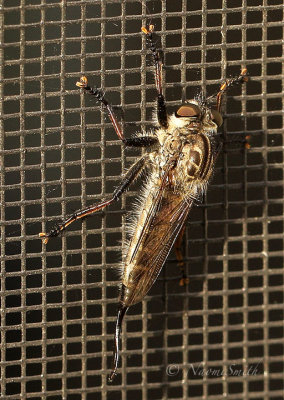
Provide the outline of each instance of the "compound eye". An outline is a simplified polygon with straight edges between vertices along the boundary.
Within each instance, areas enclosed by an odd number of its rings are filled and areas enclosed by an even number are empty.
[[[201,110],[200,109],[197,105],[188,103],[190,104],[187,104],[183,105],[175,112],[176,117],[197,117],[201,114]]]
[[[219,128],[222,124],[223,122],[223,119],[220,113],[216,110],[211,110],[212,118],[213,122],[215,122]]]

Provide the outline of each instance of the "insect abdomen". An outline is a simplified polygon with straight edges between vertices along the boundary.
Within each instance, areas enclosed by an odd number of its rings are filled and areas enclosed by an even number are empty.
[[[173,244],[185,221],[192,204],[192,200],[187,202],[185,198],[168,187],[162,190],[159,186],[149,197],[145,197],[145,202],[137,222],[137,226],[129,246],[125,261],[125,269],[122,284],[123,284],[120,302],[127,307],[141,301],[148,292],[156,280]],[[156,200],[154,209],[152,198]]]

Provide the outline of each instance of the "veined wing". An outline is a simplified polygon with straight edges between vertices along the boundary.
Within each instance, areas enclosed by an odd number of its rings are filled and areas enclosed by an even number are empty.
[[[146,199],[144,209],[148,211],[145,216],[141,215],[140,220],[144,218],[143,223],[143,227],[139,235],[136,231],[130,245],[128,254],[126,258],[126,267],[123,282],[126,287],[132,289],[129,291],[128,304],[134,304],[140,301],[150,289],[157,278],[177,236],[185,222],[194,201],[189,196],[185,198],[180,194],[175,192],[167,186],[163,187],[163,183],[153,197],[156,200]],[[142,221],[138,221],[138,226]]]

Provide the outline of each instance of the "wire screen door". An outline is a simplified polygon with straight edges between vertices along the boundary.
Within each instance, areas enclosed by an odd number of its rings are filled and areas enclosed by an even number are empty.
[[[282,127],[283,35],[283,0],[177,0],[173,1],[103,0],[68,1],[62,0],[3,0],[1,15],[1,118],[1,363],[1,399],[184,399],[192,398],[213,399],[282,399],[283,393],[283,133]],[[171,254],[160,277],[144,301],[131,308],[124,324],[121,367],[116,381],[111,385],[106,382],[111,363],[117,303],[121,241],[125,239],[124,224],[139,185],[124,195],[121,201],[82,223],[75,223],[63,236],[52,240],[45,246],[38,237],[39,232],[50,229],[65,216],[80,208],[100,200],[112,192],[125,168],[139,156],[139,151],[125,151],[100,107],[76,88],[76,82],[83,72],[92,84],[102,88],[113,105],[127,135],[150,128],[156,90],[141,28],[146,23],[154,23],[158,42],[164,50],[164,90],[170,111],[202,90],[213,93],[222,79],[239,73],[241,67],[247,66],[251,79],[247,84],[230,92],[224,108],[224,149],[219,158],[214,178],[204,201],[193,210],[188,223],[183,248],[190,284],[184,288],[179,286],[179,272],[175,255]],[[243,140],[248,135],[251,149],[246,149]]]

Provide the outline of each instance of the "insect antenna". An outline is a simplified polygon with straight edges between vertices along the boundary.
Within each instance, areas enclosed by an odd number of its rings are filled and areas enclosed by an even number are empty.
[[[109,377],[108,379],[111,383],[117,374],[117,371],[119,359],[119,346],[120,338],[122,323],[124,316],[126,313],[129,307],[123,306],[125,305],[120,304],[117,316],[115,334],[115,345],[113,357],[113,367]]]

